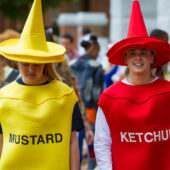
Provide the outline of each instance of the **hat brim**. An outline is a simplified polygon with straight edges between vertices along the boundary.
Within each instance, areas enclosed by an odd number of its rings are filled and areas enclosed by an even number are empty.
[[[17,45],[19,41],[19,39],[9,39],[11,40],[7,40],[0,44],[0,54],[7,58],[11,60],[23,62],[32,63],[48,63],[61,62],[65,60],[64,54],[66,50],[65,49],[63,46],[52,42],[47,42],[48,49],[47,51],[37,50],[28,49],[24,49],[18,46]]]
[[[111,47],[107,53],[108,59],[109,57],[109,62],[113,64],[121,65],[125,66],[124,57],[125,53],[130,49],[136,48],[137,49],[150,49],[156,52],[155,60],[153,66],[154,67],[159,67],[167,63],[170,59],[170,45],[166,42],[162,40],[156,38],[150,37],[134,37],[132,38],[127,38],[120,41]]]

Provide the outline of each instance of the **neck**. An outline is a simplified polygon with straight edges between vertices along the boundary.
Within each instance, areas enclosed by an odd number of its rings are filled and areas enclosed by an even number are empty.
[[[148,84],[150,82],[154,79],[150,74],[151,73],[147,74],[149,73],[145,74],[137,74],[129,73],[129,77],[128,75],[127,79],[131,84],[138,85]]]

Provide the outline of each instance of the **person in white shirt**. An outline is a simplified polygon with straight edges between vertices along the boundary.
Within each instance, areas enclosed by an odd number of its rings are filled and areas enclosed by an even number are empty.
[[[170,157],[170,152],[169,148],[170,144],[170,136],[163,134],[168,134],[170,127],[170,120],[168,107],[170,103],[169,99],[170,97],[170,82],[153,76],[151,70],[164,64],[170,60],[170,46],[167,42],[154,38],[148,36],[140,9],[139,2],[134,0],[131,15],[127,37],[126,39],[120,41],[111,47],[107,54],[111,63],[119,65],[127,65],[128,69],[128,74],[125,79],[111,86],[102,93],[98,103],[99,107],[97,113],[95,129],[95,137],[94,144],[95,154],[99,170],[152,170],[150,169],[159,170],[165,170],[170,169],[170,165],[169,161]],[[160,160],[160,155],[162,156]]]

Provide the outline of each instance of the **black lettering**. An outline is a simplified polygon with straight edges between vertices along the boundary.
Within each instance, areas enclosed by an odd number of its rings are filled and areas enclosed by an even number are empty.
[[[63,138],[62,139],[62,134],[60,133],[56,133],[55,136],[56,143],[62,142]]]
[[[15,135],[10,133],[9,141],[10,143],[14,143],[14,141]]]
[[[20,135],[15,135],[15,142],[16,144],[20,144]],[[17,140],[18,137],[18,142]]]
[[[28,145],[29,144],[28,137],[29,136],[23,135],[22,138],[22,144],[24,145]]]
[[[51,143],[54,143],[53,134],[47,134],[46,137],[46,143],[49,143],[49,140],[51,140]]]
[[[27,136],[28,135],[23,135],[23,136],[10,133],[9,136],[9,143],[11,143],[20,144],[20,143],[24,145],[28,145],[29,143],[33,145],[43,143],[41,144],[55,143],[59,143],[63,141],[63,137],[61,133],[50,134],[46,134],[46,141],[45,138],[44,139],[43,135],[38,135],[40,136],[35,135]]]
[[[32,138],[32,143],[34,146],[35,142],[35,139],[37,136],[38,135],[33,135],[28,137]]]
[[[45,142],[42,135],[39,135],[39,137],[37,143],[38,145],[41,141],[44,145],[45,143]]]

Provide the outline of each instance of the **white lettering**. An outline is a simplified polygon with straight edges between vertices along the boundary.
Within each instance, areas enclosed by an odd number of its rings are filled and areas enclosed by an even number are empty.
[[[134,143],[138,142],[140,143],[144,142],[149,143],[155,142],[166,141],[170,140],[170,129],[164,129],[166,130],[161,130],[149,132],[144,133],[142,132],[120,132],[121,142],[125,142],[129,143],[127,142]]]
[[[128,133],[129,138],[130,142],[134,142],[135,143],[136,142],[135,137],[135,133]]]
[[[153,133],[154,137],[154,142],[157,142],[157,137],[160,142],[161,140],[161,138],[160,131],[156,131],[158,132],[154,131]],[[158,133],[158,134],[157,135],[157,133]]]
[[[121,142],[124,142],[124,140],[127,142],[129,142],[125,135],[128,133],[126,132],[125,131],[123,135],[123,132],[120,132],[121,136]]]
[[[142,133],[135,133],[138,137],[140,144],[142,142],[142,138],[140,137],[144,134]]]
[[[161,137],[162,135],[162,140],[164,141],[168,140],[169,136],[168,135],[168,130],[165,131],[165,133],[162,129],[161,133],[162,133]],[[164,135],[166,132],[166,138]]]
[[[153,142],[153,138],[150,139],[150,141],[147,137],[148,135],[152,136],[154,135],[150,132],[146,132],[148,133],[145,133],[144,138],[147,143],[149,143]]]

